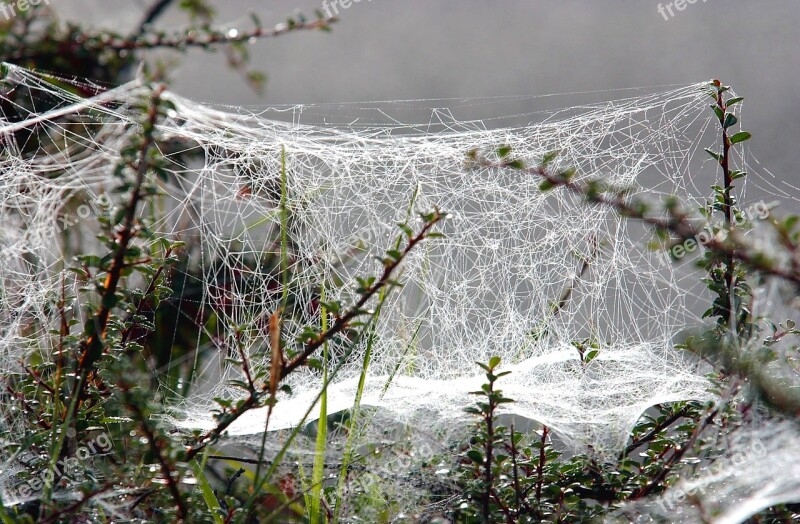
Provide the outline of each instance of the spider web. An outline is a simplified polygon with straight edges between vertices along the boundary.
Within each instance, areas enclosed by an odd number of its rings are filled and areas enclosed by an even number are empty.
[[[393,246],[398,224],[407,220],[410,210],[444,209],[450,216],[441,229],[446,237],[426,242],[403,262],[400,278],[405,287],[389,297],[377,322],[362,404],[380,409],[383,416],[418,427],[446,426],[461,421],[483,379],[474,363],[498,354],[511,374],[501,380],[504,393],[515,400],[506,412],[548,425],[571,448],[613,458],[626,444],[632,427],[647,408],[662,402],[711,398],[703,364],[673,348],[675,335],[697,323],[697,304],[708,303],[691,267],[674,265],[647,247],[642,227],[562,191],[541,192],[537,180],[518,172],[471,165],[466,152],[512,146],[514,155],[534,164],[550,151],[561,151],[554,168],[579,167],[577,179],[600,178],[619,187],[640,187],[654,198],[673,193],[698,206],[708,197],[716,167],[701,150],[717,142],[707,96],[698,85],[636,91],[623,98],[572,107],[482,118],[456,118],[446,104],[465,112],[496,111],[509,99],[419,101],[256,108],[214,108],[165,92],[174,109],[158,125],[162,154],[171,162],[160,194],[146,210],[161,235],[186,242],[185,262],[171,279],[183,286],[170,303],[194,329],[192,350],[156,372],[189,367],[195,379],[191,391],[167,414],[179,428],[211,428],[214,397],[235,398],[241,394],[227,380],[241,378],[241,369],[224,359],[241,344],[256,370],[269,369],[268,318],[283,302],[282,276],[275,261],[279,254],[281,158],[285,155],[294,320],[285,324],[284,337],[293,340],[303,324],[319,324],[318,294],[323,286],[328,299],[352,303],[356,277],[376,274],[381,268],[375,258]],[[112,89],[12,67],[2,93],[0,183],[0,364],[10,372],[32,350],[54,351],[55,343],[49,330],[59,323],[52,306],[65,285],[75,292],[78,285],[66,269],[75,253],[100,249],[93,240],[99,201],[119,202],[114,171],[121,150],[139,130],[135,123],[150,89],[137,81]],[[269,422],[271,431],[314,420],[313,405],[322,385],[320,372],[303,368],[286,378],[294,394],[281,397]],[[332,361],[339,367],[327,391],[330,413],[352,408],[367,346],[363,340],[351,348],[332,347]],[[259,408],[240,418],[227,432],[232,440],[263,432],[266,412]],[[780,184],[763,168],[751,171],[761,193],[790,199],[793,187]],[[164,392],[181,394],[186,384],[163,381]],[[32,132],[50,137],[48,147],[32,145]],[[542,99],[517,97],[510,101],[538,105]],[[599,351],[590,362],[581,355],[592,345]],[[27,93],[23,104],[9,94],[14,88]]]

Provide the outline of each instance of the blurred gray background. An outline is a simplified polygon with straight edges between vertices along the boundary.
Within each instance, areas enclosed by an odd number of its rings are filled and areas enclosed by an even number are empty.
[[[261,41],[251,47],[252,64],[269,75],[264,96],[258,97],[236,74],[225,67],[223,54],[188,53],[173,72],[173,89],[187,97],[216,104],[257,105],[548,94],[700,82],[715,77],[732,85],[746,100],[743,110],[744,127],[755,135],[750,145],[755,156],[778,176],[800,183],[797,171],[800,125],[800,2],[796,0],[698,0],[666,21],[655,0],[362,0],[341,11],[332,33],[298,33]],[[66,17],[129,32],[153,0],[51,0],[51,4]],[[322,7],[322,0],[215,0],[219,22],[231,27],[250,28],[250,12],[257,12],[264,25],[272,26],[299,9],[313,19],[314,10]],[[502,107],[504,115],[573,105],[569,96],[517,100]],[[174,8],[157,23],[164,28],[182,27],[188,20]],[[607,99],[631,95],[627,92],[602,94]]]

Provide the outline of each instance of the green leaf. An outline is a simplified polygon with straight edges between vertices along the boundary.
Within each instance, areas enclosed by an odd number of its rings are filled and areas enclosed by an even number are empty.
[[[578,171],[574,168],[569,168],[559,173],[558,176],[562,179],[567,182],[571,181],[574,177]]]
[[[719,162],[721,163],[723,160],[723,155],[714,151],[709,148],[705,148],[705,151]]]
[[[736,97],[731,99],[726,102],[726,106],[729,108],[734,105],[740,102],[745,98],[742,97]]]
[[[338,302],[326,301],[319,301],[319,305],[324,308],[329,312],[335,315],[339,314],[341,310],[341,306]]]
[[[544,180],[539,186],[539,190],[543,192],[549,191],[555,187],[556,187],[554,183],[549,180]]]
[[[736,144],[750,139],[752,135],[748,132],[743,131],[738,133],[737,133],[731,137],[730,138],[730,143],[732,144]]]
[[[102,268],[103,264],[103,258],[93,255],[80,255],[75,257],[81,264],[87,267],[93,267]]]
[[[409,238],[413,237],[414,232],[413,231],[407,224],[403,223],[398,223],[397,225],[400,230]]]
[[[391,249],[393,250],[389,250],[386,252],[388,256],[392,259],[396,261],[401,259],[404,255],[398,250],[397,250]]]
[[[120,207],[115,213],[114,217],[112,219],[112,225],[116,225],[120,224],[125,217],[127,213],[127,208],[123,207]]]
[[[493,369],[497,367],[500,363],[502,359],[498,356],[494,356],[492,357],[491,357],[488,364],[489,364],[489,368]]]
[[[249,82],[260,89],[266,81],[267,77],[263,72],[259,71],[248,71],[246,75]]]
[[[510,146],[506,145],[499,147],[496,152],[496,153],[501,159],[506,157],[511,153],[512,149]]]
[[[356,277],[357,283],[358,283],[357,290],[360,292],[365,292],[371,288],[376,281],[376,277],[370,277],[364,278],[360,277]]]
[[[159,166],[155,166],[154,165],[153,170],[160,179],[164,182],[169,182],[169,173],[163,168]]]
[[[223,524],[222,511],[217,498],[212,488],[207,479],[204,471],[210,448],[206,448],[201,462],[193,461],[191,465],[194,475],[197,480],[203,500],[207,508],[213,519],[215,524]]]
[[[724,112],[722,109],[715,105],[711,105],[711,107],[714,111],[721,123],[723,120],[724,116]]]
[[[483,464],[484,460],[483,461],[483,456],[480,451],[473,449],[468,451],[467,450],[466,456],[474,462],[479,465]]]
[[[737,123],[738,121],[737,117],[734,115],[729,113],[725,117],[725,119],[723,125],[724,128],[727,129],[731,127]]]
[[[543,165],[541,166],[546,166],[553,162],[561,153],[561,150],[555,150],[544,154],[541,164]]]

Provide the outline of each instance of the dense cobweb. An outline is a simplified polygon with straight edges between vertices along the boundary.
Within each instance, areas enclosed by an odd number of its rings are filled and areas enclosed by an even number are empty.
[[[278,267],[282,162],[285,168],[294,321],[285,323],[285,339],[294,338],[303,323],[319,325],[318,295],[324,286],[327,299],[351,303],[357,277],[377,274],[381,264],[374,259],[394,245],[398,224],[436,206],[450,214],[440,229],[446,236],[425,242],[403,262],[399,278],[405,285],[386,301],[377,324],[361,404],[380,408],[381,416],[416,427],[456,424],[483,379],[474,363],[498,354],[511,374],[503,378],[502,390],[516,401],[507,411],[551,427],[567,447],[611,458],[623,448],[636,421],[649,406],[670,401],[711,398],[703,364],[674,348],[676,334],[697,323],[698,276],[648,249],[640,226],[562,191],[542,192],[537,179],[518,171],[479,167],[470,162],[467,152],[511,146],[515,156],[533,162],[558,149],[555,168],[578,167],[577,178],[601,178],[619,187],[642,187],[653,198],[672,193],[697,206],[706,199],[717,172],[701,150],[717,141],[706,95],[699,85],[621,92],[627,97],[558,110],[536,110],[541,98],[515,98],[513,103],[533,105],[531,112],[502,118],[458,119],[441,106],[502,108],[503,99],[427,101],[247,108],[211,108],[167,92],[162,96],[175,107],[158,125],[162,153],[170,161],[160,194],[149,209],[159,233],[186,243],[179,295],[172,300],[182,315],[195,322],[194,351],[175,364],[195,367],[193,391],[168,414],[182,428],[211,428],[214,397],[234,398],[241,394],[226,381],[241,378],[241,368],[224,359],[238,343],[246,349],[255,369],[269,369],[268,318],[283,304],[282,276]],[[98,202],[119,200],[114,169],[122,149],[139,130],[135,123],[150,89],[137,81],[112,89],[11,68],[3,94],[5,112],[11,99],[5,89],[26,89],[27,101],[12,108],[26,117],[0,120],[0,250],[0,365],[11,371],[26,353],[52,343],[46,331],[58,321],[50,305],[64,285],[77,285],[66,270],[73,255],[92,246]],[[319,371],[302,369],[286,378],[294,394],[281,397],[270,420],[271,431],[313,420],[321,382]],[[365,340],[332,359],[338,369],[328,389],[329,413],[352,407],[364,362]],[[249,412],[229,428],[233,440],[265,430],[264,409]],[[785,197],[786,191],[758,172],[752,174],[768,194]],[[34,131],[52,139],[46,150],[32,149],[26,138]],[[596,345],[597,357],[587,362],[582,351]],[[770,502],[791,499],[788,487]],[[697,480],[711,487],[723,477]],[[180,393],[181,383],[162,385]],[[734,494],[746,484],[730,484]]]

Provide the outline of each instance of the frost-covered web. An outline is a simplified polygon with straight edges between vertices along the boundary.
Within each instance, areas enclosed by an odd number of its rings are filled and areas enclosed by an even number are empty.
[[[512,374],[503,378],[503,392],[517,401],[506,410],[551,427],[566,445],[612,458],[624,445],[635,422],[650,405],[671,401],[710,398],[702,365],[672,347],[675,335],[697,322],[698,277],[648,249],[641,228],[605,208],[586,205],[564,191],[540,192],[537,180],[518,172],[475,167],[466,153],[511,145],[515,155],[534,163],[550,151],[561,150],[556,167],[577,166],[579,177],[599,177],[621,186],[639,186],[653,197],[676,193],[689,202],[703,202],[715,178],[715,166],[701,150],[717,141],[702,85],[622,93],[629,97],[559,110],[540,110],[540,98],[513,100],[531,105],[530,114],[461,120],[425,102],[214,109],[166,92],[175,109],[159,125],[162,153],[172,161],[160,195],[149,210],[160,233],[186,242],[186,261],[171,279],[179,292],[170,303],[194,333],[173,332],[173,343],[194,347],[158,371],[166,376],[171,367],[193,368],[195,382],[188,397],[170,413],[179,427],[212,428],[213,398],[240,395],[227,381],[241,378],[241,368],[224,361],[242,343],[256,369],[269,369],[268,318],[281,304],[279,213],[281,158],[285,151],[294,322],[287,322],[283,336],[292,340],[303,322],[319,325],[318,293],[323,285],[328,298],[350,303],[356,277],[376,274],[381,268],[374,258],[390,248],[409,210],[443,209],[451,215],[441,228],[446,238],[431,240],[412,252],[401,268],[402,290],[391,295],[379,318],[362,404],[381,408],[382,416],[423,428],[457,423],[483,380],[474,363],[498,354]],[[26,104],[14,107],[3,90],[4,109],[26,117],[1,121],[0,194],[0,364],[8,371],[32,348],[53,345],[47,333],[57,322],[51,305],[63,286],[76,286],[65,268],[75,253],[92,245],[98,200],[119,201],[113,169],[133,132],[147,88],[135,82],[110,90],[12,68],[9,88],[27,90]],[[289,428],[302,422],[322,386],[320,372],[302,369],[286,379],[295,394],[279,399],[269,429]],[[339,369],[328,390],[329,413],[352,407],[365,348],[361,345],[332,358]],[[233,438],[264,431],[265,410],[255,410],[238,420],[227,433]],[[764,192],[785,198],[793,188],[775,186],[768,174],[751,173]],[[502,98],[437,102],[472,109],[502,107]],[[48,134],[52,142],[46,150],[32,149],[26,138],[33,131]],[[598,357],[584,364],[579,348],[598,347]],[[164,380],[163,388],[180,391],[182,384]],[[426,118],[406,121],[410,109]]]

